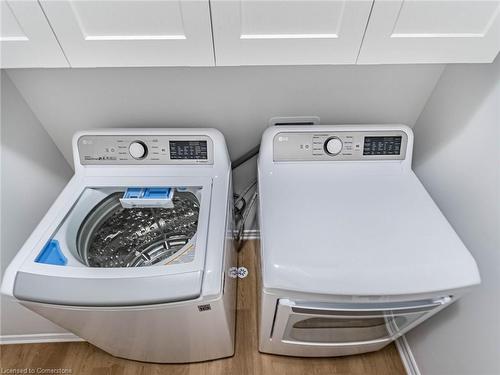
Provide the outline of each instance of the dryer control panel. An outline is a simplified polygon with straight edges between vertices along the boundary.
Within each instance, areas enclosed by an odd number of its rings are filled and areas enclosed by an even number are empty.
[[[213,142],[209,136],[182,136],[178,135],[172,136],[161,135],[157,136],[153,135],[125,135],[121,136],[107,135],[86,135],[79,138],[77,143],[80,162],[83,165],[116,165],[159,164],[213,164]]]
[[[301,132],[287,131],[276,134],[273,140],[273,155],[274,161],[340,161],[383,160],[401,160],[405,159],[408,137],[404,131],[346,131],[324,132]]]

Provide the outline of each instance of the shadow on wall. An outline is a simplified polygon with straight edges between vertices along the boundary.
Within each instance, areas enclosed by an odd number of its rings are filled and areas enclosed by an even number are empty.
[[[28,106],[19,95],[13,95],[17,90],[5,72],[1,72],[1,89],[2,93],[1,110],[1,149],[2,155],[1,160],[2,179],[9,177],[6,170],[5,159],[15,159],[19,161],[19,165],[30,165],[30,167],[44,171],[48,171],[51,175],[64,181],[68,179],[68,168],[55,168],[53,161],[54,159],[53,154],[56,146],[51,141],[49,147],[39,147],[41,142],[45,145],[43,141],[49,139],[48,135],[41,126],[27,126],[27,124],[39,123],[31,111],[27,111]],[[18,168],[17,173],[23,173]],[[62,164],[66,164],[62,159]]]
[[[409,332],[406,336],[414,357],[422,374],[438,375],[445,374],[500,374],[500,363],[497,358],[500,344],[500,299],[494,297],[499,294],[500,278],[500,168],[500,57],[496,61],[491,64],[469,64],[448,65],[418,120],[414,128],[415,138],[414,168],[415,172],[450,223],[476,260],[481,274],[482,284],[454,305]]]
[[[1,192],[0,261],[1,265],[0,280],[5,269],[31,233],[71,176],[72,170],[66,161],[29,107],[25,102],[5,72],[1,71],[1,140],[0,154]],[[20,335],[57,334],[65,331],[48,321],[36,315],[9,298],[2,296],[0,303],[0,338],[16,337]]]
[[[436,86],[452,87],[454,94],[446,98],[447,102],[441,102],[439,107],[434,108],[432,115],[433,121],[425,121],[422,116],[417,120],[415,129],[414,164],[414,169],[422,165],[436,153],[455,138],[469,125],[473,124],[472,119],[493,92],[500,79],[500,54],[492,64],[450,65],[446,68],[446,74],[442,75]],[[430,132],[433,136],[427,137],[425,142],[419,142],[419,132],[425,133]],[[453,80],[456,76],[455,71],[462,72],[459,80]],[[443,111],[442,108],[455,108],[452,112]],[[483,67],[478,70],[478,65]],[[427,130],[430,126],[433,129]],[[444,121],[439,121],[440,117]]]

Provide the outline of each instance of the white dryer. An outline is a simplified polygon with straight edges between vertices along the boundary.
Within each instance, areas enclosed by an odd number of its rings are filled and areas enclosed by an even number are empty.
[[[6,270],[1,292],[18,300],[21,304],[115,356],[150,362],[194,362],[230,356],[234,353],[235,296],[236,279],[229,277],[229,268],[238,266],[232,240],[232,192],[230,163],[223,134],[213,129],[114,129],[77,133],[73,140],[75,175],[71,180]]]
[[[411,169],[413,134],[409,127],[397,125],[359,125],[354,126],[296,126],[268,128],[263,136],[258,164],[260,207],[261,252],[260,329],[259,348],[262,352],[298,356],[339,356],[378,350],[459,298],[471,287],[481,282],[475,261]]]

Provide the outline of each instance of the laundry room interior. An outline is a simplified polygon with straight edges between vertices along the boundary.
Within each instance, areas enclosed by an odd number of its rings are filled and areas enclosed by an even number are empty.
[[[328,0],[310,2],[245,0],[105,1],[1,0],[1,78],[0,191],[1,223],[0,372],[6,373],[123,374],[127,373],[258,374],[499,374],[500,320],[500,70],[500,1]],[[181,233],[163,244],[168,253],[157,264],[136,249],[133,263],[91,265],[96,238],[108,239],[90,218],[101,207],[85,206],[89,191],[102,201],[116,195],[116,218],[136,209],[142,223],[150,210],[158,232],[162,224],[177,220],[169,210],[188,212],[180,220]],[[151,189],[160,187],[171,195],[147,201]],[[168,144],[167,150],[155,159],[155,142]],[[195,232],[188,234],[186,218],[196,217]],[[55,253],[44,253],[57,238],[62,248]],[[115,144],[127,152],[127,158],[113,155]],[[123,236],[127,232],[130,221],[112,236]],[[133,195],[132,188],[141,188],[142,200]],[[348,234],[353,241],[337,247]],[[136,244],[142,232],[130,233]],[[126,197],[132,198],[132,208],[125,206]],[[86,223],[91,233],[83,239]],[[86,260],[79,246],[85,244]]]

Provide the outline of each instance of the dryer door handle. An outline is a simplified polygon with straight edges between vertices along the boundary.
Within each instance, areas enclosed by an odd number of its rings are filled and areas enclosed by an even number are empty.
[[[289,306],[292,312],[301,314],[324,315],[351,316],[368,316],[379,315],[390,312],[396,315],[429,311],[447,304],[452,301],[452,296],[448,296],[437,299],[406,302],[368,303],[309,303],[295,302],[288,300],[280,300],[280,304]]]

